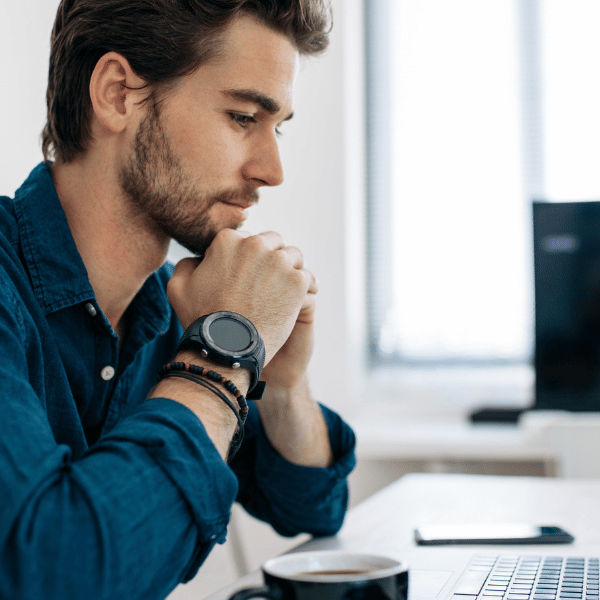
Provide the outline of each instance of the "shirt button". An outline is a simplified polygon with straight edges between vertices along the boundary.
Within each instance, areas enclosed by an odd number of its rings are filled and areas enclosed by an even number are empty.
[[[103,368],[101,372],[101,376],[103,380],[107,381],[111,380],[114,376],[115,372],[114,368],[110,366],[107,366]]]
[[[85,307],[86,307],[86,309],[91,316],[94,317],[97,315],[97,312],[95,308],[91,303],[87,303]]]

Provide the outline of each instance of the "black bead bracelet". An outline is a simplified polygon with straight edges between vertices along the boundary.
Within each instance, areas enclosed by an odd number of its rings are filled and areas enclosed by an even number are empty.
[[[248,405],[245,397],[238,389],[235,384],[218,373],[199,366],[181,362],[172,362],[165,365],[159,370],[158,377],[159,381],[169,377],[175,377],[190,380],[204,387],[219,397],[232,411],[238,421],[238,427],[233,437],[227,459],[229,462],[238,450],[243,440],[244,434],[244,425],[247,417],[248,409]],[[236,398],[240,410],[237,410],[232,402],[214,385],[205,379],[220,384]]]

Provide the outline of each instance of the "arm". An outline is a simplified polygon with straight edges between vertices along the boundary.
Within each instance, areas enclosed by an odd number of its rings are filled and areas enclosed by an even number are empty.
[[[193,382],[179,378],[167,378],[157,384],[150,393],[149,398],[171,398],[190,409],[202,423],[209,437],[224,460],[227,458],[231,441],[237,425],[237,420],[228,406],[212,392]],[[239,389],[246,390],[249,385],[249,373],[244,370],[238,371],[219,366],[219,373],[234,382]],[[189,352],[181,352],[174,359],[179,362],[190,363],[214,370],[215,366],[199,356]]]
[[[314,348],[314,316],[316,304],[316,284],[306,297],[291,334],[283,346],[263,371],[263,378],[267,383],[265,398],[257,405],[266,434],[271,444],[285,459],[294,464],[312,467],[329,467],[334,460],[327,425],[321,409],[312,396],[306,371]]]
[[[329,467],[308,467],[288,462],[271,444],[256,409],[252,404],[248,418],[243,449],[230,464],[239,479],[240,489],[237,500],[255,517],[270,523],[280,535],[293,536],[303,532],[316,536],[333,535],[340,529],[346,512],[348,497],[347,477],[355,464],[355,439],[352,429],[335,413],[324,406],[319,406],[326,422],[334,461]]]
[[[75,457],[65,439],[83,435],[73,397],[50,333],[32,302],[29,313],[0,270],[0,378],[2,382],[0,436],[0,597],[53,600],[74,598],[161,599],[178,583],[192,575],[215,543],[224,539],[231,504],[237,494],[237,482],[195,415],[179,403],[157,397],[138,408],[91,449]],[[60,423],[64,435],[57,441],[49,420]]]
[[[221,310],[227,310],[241,314],[254,323],[265,343],[266,357],[262,380],[267,382],[266,396],[258,404],[265,429],[271,443],[286,459],[299,465],[325,467],[332,463],[332,454],[326,424],[320,409],[310,394],[306,372],[314,347],[314,322],[315,302],[318,285],[313,275],[305,269],[302,255],[298,249],[285,246],[280,236],[271,232],[254,237],[226,229],[218,234],[200,264],[191,259],[180,261],[168,287],[169,298],[185,329],[200,316]]]
[[[320,406],[313,398],[309,388],[308,378],[306,374],[293,390],[270,387],[266,376],[267,386],[265,396],[257,406],[265,432],[272,446],[288,461],[295,464],[311,467],[330,467],[334,460],[327,425]]]
[[[264,399],[256,403],[260,419],[253,408],[250,413],[243,450],[231,465],[240,480],[240,500],[252,514],[271,523],[283,535],[292,535],[304,531],[318,535],[333,534],[341,526],[347,503],[346,477],[354,465],[354,434],[335,414],[318,405],[311,395],[306,372],[314,347],[314,319],[317,284],[312,275],[296,309],[292,305],[291,318],[284,321],[288,334],[279,338],[280,346],[269,344],[265,334],[273,324],[281,323],[282,309],[272,310],[265,301],[289,292],[284,276],[273,276],[274,280],[285,285],[273,291],[267,286],[248,286],[247,305],[216,305],[212,310],[231,310],[242,314],[254,322],[263,337],[268,353],[267,362],[261,378],[268,383]],[[188,288],[187,299],[207,292],[199,286],[210,282],[213,268],[219,273],[230,273],[228,258],[214,268],[207,259],[216,258],[221,252],[207,255],[198,268],[192,261],[178,265],[180,279],[171,290],[171,301],[179,315],[187,306],[182,290]],[[254,265],[249,271],[236,270],[236,275],[242,282],[246,276],[260,282]],[[304,266],[301,254],[293,249],[294,261],[287,268],[302,270]],[[201,314],[212,312],[207,306],[196,315],[183,312],[184,327]],[[230,231],[231,240],[226,240],[234,246],[246,238]],[[236,281],[229,280],[226,287],[236,288]],[[239,257],[234,263],[238,267],[243,261]],[[285,248],[279,238],[277,248]],[[200,283],[195,286],[193,281],[196,276]]]

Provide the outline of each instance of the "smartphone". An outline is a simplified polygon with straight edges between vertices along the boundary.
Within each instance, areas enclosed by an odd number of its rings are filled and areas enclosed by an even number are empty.
[[[514,545],[525,544],[566,544],[574,542],[574,537],[562,528],[555,526],[537,526],[511,523],[513,524],[465,524],[425,525],[415,530],[415,540],[418,545],[486,544],[510,544]]]

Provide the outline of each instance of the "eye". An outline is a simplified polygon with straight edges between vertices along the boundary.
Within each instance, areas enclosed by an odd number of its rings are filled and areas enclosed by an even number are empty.
[[[275,131],[277,137],[281,137],[283,134],[279,127],[277,127],[276,126]]]
[[[229,113],[230,117],[239,125],[243,128],[247,128],[248,124],[257,122],[254,117],[250,115],[246,115],[235,113]]]

